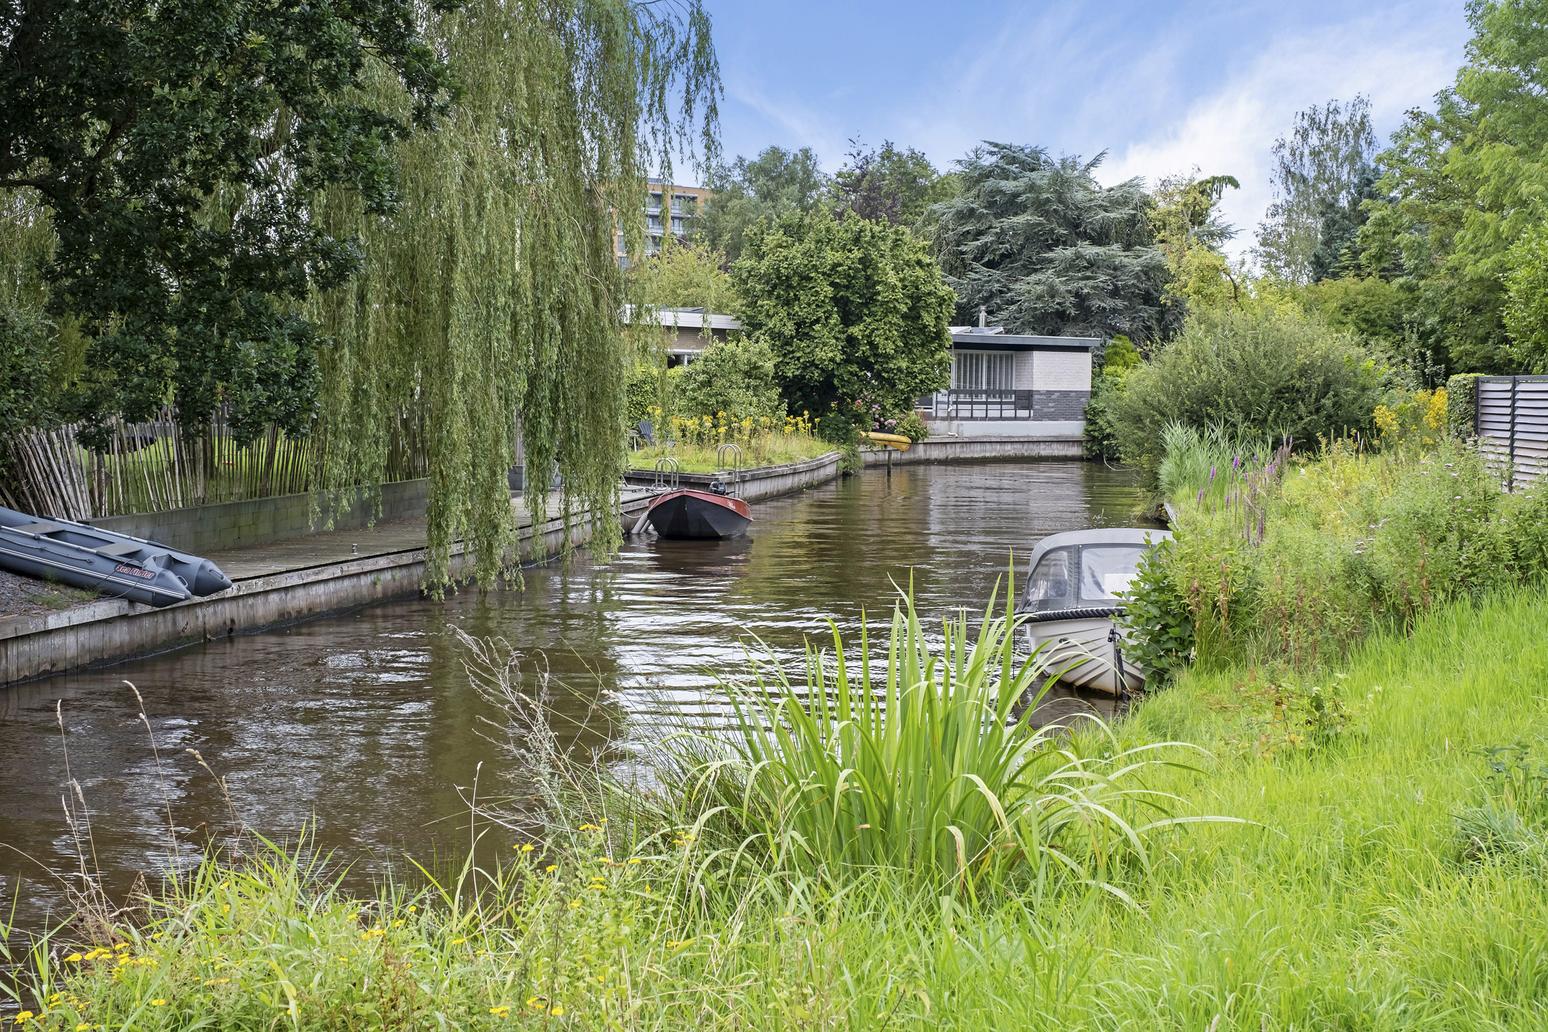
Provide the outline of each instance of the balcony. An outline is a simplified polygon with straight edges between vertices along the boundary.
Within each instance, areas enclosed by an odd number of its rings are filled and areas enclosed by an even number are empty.
[[[938,392],[920,399],[917,406],[918,410],[933,419],[950,420],[1034,420],[1033,401],[1034,391],[1006,389],[952,389]]]

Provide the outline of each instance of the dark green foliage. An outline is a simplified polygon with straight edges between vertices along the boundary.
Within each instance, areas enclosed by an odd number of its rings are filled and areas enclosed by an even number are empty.
[[[762,219],[775,218],[791,212],[807,213],[823,204],[830,183],[810,148],[788,151],[776,145],[766,148],[751,160],[739,156],[733,162],[713,167],[705,183],[714,191],[694,223],[694,240],[724,254],[727,263],[734,263],[742,254],[750,229]]]
[[[1476,434],[1476,416],[1477,378],[1483,374],[1469,373],[1459,373],[1448,378],[1445,385],[1447,396],[1446,419],[1448,432],[1459,438],[1470,438]]]
[[[1548,579],[1548,478],[1540,478],[1525,489],[1520,489],[1504,501],[1502,515],[1505,537],[1511,550],[1512,566],[1523,581],[1542,580]]]
[[[1505,282],[1507,295],[1504,311],[1505,324],[1511,338],[1509,352],[1518,366],[1529,373],[1548,373],[1548,220],[1527,231],[1509,251]]]
[[[1118,621],[1126,633],[1124,655],[1146,670],[1148,687],[1159,687],[1185,668],[1192,658],[1194,629],[1186,598],[1167,570],[1172,542],[1163,540],[1142,562],[1136,575],[1122,595],[1124,607]]]
[[[1504,313],[1513,300],[1510,285],[1531,245],[1515,246],[1545,220],[1543,201],[1548,183],[1548,31],[1539,4],[1514,0],[1471,0],[1466,9],[1473,34],[1453,87],[1438,94],[1433,111],[1413,111],[1379,160],[1381,199],[1368,202],[1369,220],[1360,230],[1358,244],[1366,267],[1408,283],[1427,344],[1446,356],[1450,371],[1509,373],[1532,369],[1544,353],[1542,338],[1520,323],[1510,330]],[[1518,287],[1515,300],[1531,302],[1535,295]]]
[[[745,253],[733,270],[744,323],[752,337],[773,349],[776,379],[792,411],[806,410],[825,421],[836,406],[846,423],[859,423],[868,431],[872,414],[911,410],[918,397],[946,385],[950,369],[948,321],[953,299],[926,247],[904,228],[852,217],[840,219],[823,210],[804,216],[792,215],[754,227]]]
[[[918,226],[928,206],[948,198],[955,188],[955,178],[941,175],[924,154],[912,148],[900,150],[890,141],[885,141],[880,149],[865,150],[857,141],[853,141],[846,165],[835,174],[831,185],[835,206],[839,212],[910,227]]]
[[[446,68],[420,37],[413,6],[401,0],[332,0],[300,5],[237,0],[210,4],[61,1],[0,6],[0,30],[9,42],[0,69],[0,185],[33,188],[49,209],[59,240],[49,272],[52,309],[75,316],[90,341],[86,378],[75,404],[87,419],[144,418],[170,397],[190,421],[227,402],[237,437],[249,438],[270,421],[293,433],[304,429],[313,413],[318,333],[295,309],[312,289],[339,285],[360,266],[354,243],[328,233],[313,220],[307,197],[325,186],[347,187],[374,213],[390,210],[395,200],[390,147],[414,126],[427,124],[447,100]],[[403,89],[408,102],[396,112],[373,105],[366,83],[380,69]]]
[[[1367,153],[1366,163],[1362,165],[1349,189],[1342,195],[1323,201],[1316,247],[1309,258],[1309,269],[1313,283],[1350,274],[1362,268],[1357,232],[1368,219],[1366,203],[1380,198],[1377,188],[1378,174]]]
[[[13,308],[0,304],[0,437],[21,430],[47,426],[57,418],[56,386],[54,382],[56,339],[53,325],[39,313],[21,308]],[[0,447],[0,465],[5,461],[4,449]]]
[[[1216,425],[1232,437],[1257,439],[1289,437],[1298,447],[1368,427],[1384,381],[1372,357],[1351,337],[1296,312],[1255,305],[1251,308],[1201,312],[1190,318],[1182,333],[1159,352],[1153,361],[1129,374],[1125,389],[1112,402],[1112,420],[1123,460],[1152,471],[1160,465],[1163,429],[1174,423],[1200,429]]]
[[[1127,337],[1120,335],[1109,341],[1101,352],[1099,365],[1092,376],[1092,393],[1085,411],[1085,452],[1090,457],[1105,460],[1116,460],[1120,457],[1116,427],[1113,414],[1114,402],[1123,389],[1129,373],[1142,363],[1138,351]]]
[[[1121,332],[1143,345],[1164,334],[1162,294],[1168,278],[1167,261],[1157,245],[1149,216],[1150,200],[1138,179],[1105,188],[1093,176],[1101,157],[1085,162],[1074,156],[1054,159],[1042,148],[990,142],[978,147],[958,165],[959,195],[930,209],[930,227],[946,279],[957,294],[958,322],[975,323],[980,306],[1012,332],[1107,337]]]
[[[626,421],[629,428],[635,428],[643,420],[649,419],[659,427],[660,421],[652,410],[658,408],[671,411],[666,396],[666,370],[657,364],[642,364],[634,367],[627,381]]]
[[[733,421],[745,419],[777,419],[784,415],[784,407],[775,378],[775,354],[763,340],[735,337],[710,344],[683,372],[675,393],[677,413],[684,416],[723,415]]]

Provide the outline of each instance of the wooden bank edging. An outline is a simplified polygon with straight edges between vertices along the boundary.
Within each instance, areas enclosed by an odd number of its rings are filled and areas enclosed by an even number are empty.
[[[105,599],[59,612],[0,619],[0,686],[94,666],[106,665],[242,633],[252,632],[419,592],[428,550],[420,547],[299,568],[238,580],[225,592],[159,609],[116,599]],[[739,484],[745,498],[757,500],[826,482],[838,477],[839,454],[833,452],[814,460],[746,472]],[[535,526],[529,523],[519,529],[524,547],[541,534],[544,552],[551,552],[564,542],[564,521],[556,517]],[[643,512],[648,499],[626,500],[618,516],[627,527]],[[570,528],[570,543],[583,544],[593,533],[592,522],[575,519]],[[453,547],[452,576],[464,573],[467,563],[460,546]],[[713,475],[682,475],[684,486],[708,485]]]

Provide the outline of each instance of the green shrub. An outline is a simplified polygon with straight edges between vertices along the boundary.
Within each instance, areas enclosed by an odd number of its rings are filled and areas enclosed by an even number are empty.
[[[664,414],[672,409],[666,394],[666,371],[663,367],[641,364],[632,370],[626,386],[626,414],[627,424],[631,429],[647,418],[657,425],[661,422],[655,410],[660,409]]]
[[[1119,458],[1118,441],[1112,413],[1114,399],[1124,388],[1128,374],[1143,363],[1139,353],[1127,336],[1119,335],[1108,341],[1103,351],[1100,365],[1093,376],[1091,396],[1086,407],[1084,429],[1086,454],[1093,459],[1114,460]]]
[[[1188,665],[1193,653],[1193,623],[1186,598],[1168,572],[1169,551],[1174,547],[1172,541],[1163,541],[1142,560],[1136,575],[1122,595],[1123,607],[1118,621],[1125,632],[1124,653],[1146,671],[1147,687],[1154,689],[1168,682]]]
[[[911,410],[897,420],[896,433],[907,436],[912,442],[917,442],[927,439],[930,433],[929,427],[917,411]]]
[[[775,357],[768,345],[745,337],[735,337],[710,344],[684,371],[677,389],[677,403],[682,415],[692,417],[724,415],[733,421],[747,418],[776,420],[782,418],[785,410],[774,377]]]
[[[1450,376],[1445,386],[1447,400],[1446,411],[1446,427],[1449,433],[1460,438],[1469,438],[1476,434],[1476,411],[1477,381],[1481,374],[1473,373],[1462,373]]]
[[[1405,626],[1441,604],[1525,582],[1548,571],[1548,489],[1535,488],[1514,499],[1501,494],[1497,479],[1473,448],[1450,439],[1427,451],[1403,449],[1370,453],[1344,441],[1326,447],[1315,460],[1293,460],[1281,452],[1266,465],[1221,473],[1224,455],[1187,428],[1173,428],[1164,437],[1175,450],[1160,467],[1177,512],[1174,543],[1152,559],[1158,568],[1145,582],[1165,580],[1163,597],[1175,606],[1180,596],[1192,626],[1194,656],[1207,668],[1242,659],[1283,661],[1297,667],[1337,659],[1381,625]],[[1151,611],[1135,628],[1135,636],[1157,635],[1154,648],[1166,645],[1169,624]]]
[[[1299,448],[1369,426],[1384,383],[1375,361],[1353,338],[1299,313],[1258,306],[1247,309],[1208,311],[1191,316],[1182,333],[1149,363],[1128,374],[1126,385],[1111,401],[1112,428],[1123,460],[1154,473],[1162,458],[1161,438],[1164,427],[1175,422],[1198,428],[1216,426],[1232,437],[1291,439]]]
[[[1502,504],[1502,535],[1511,549],[1512,566],[1523,581],[1548,579],[1548,477],[1542,477],[1527,487],[1507,497]]]

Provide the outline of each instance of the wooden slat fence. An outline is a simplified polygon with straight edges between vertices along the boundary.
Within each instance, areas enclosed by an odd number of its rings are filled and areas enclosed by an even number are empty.
[[[93,451],[79,442],[77,425],[19,432],[0,442],[5,452],[4,477],[0,479],[0,504],[36,513],[78,520],[300,493],[316,487],[317,447],[314,437],[291,438],[273,426],[249,444],[237,445],[223,412],[187,433],[169,408],[150,421],[113,425],[106,448]],[[425,476],[422,448],[413,440],[395,440],[390,452],[388,481]]]
[[[1508,489],[1530,482],[1548,473],[1548,376],[1490,376],[1477,379],[1475,422],[1479,449],[1495,468],[1499,469]]]

